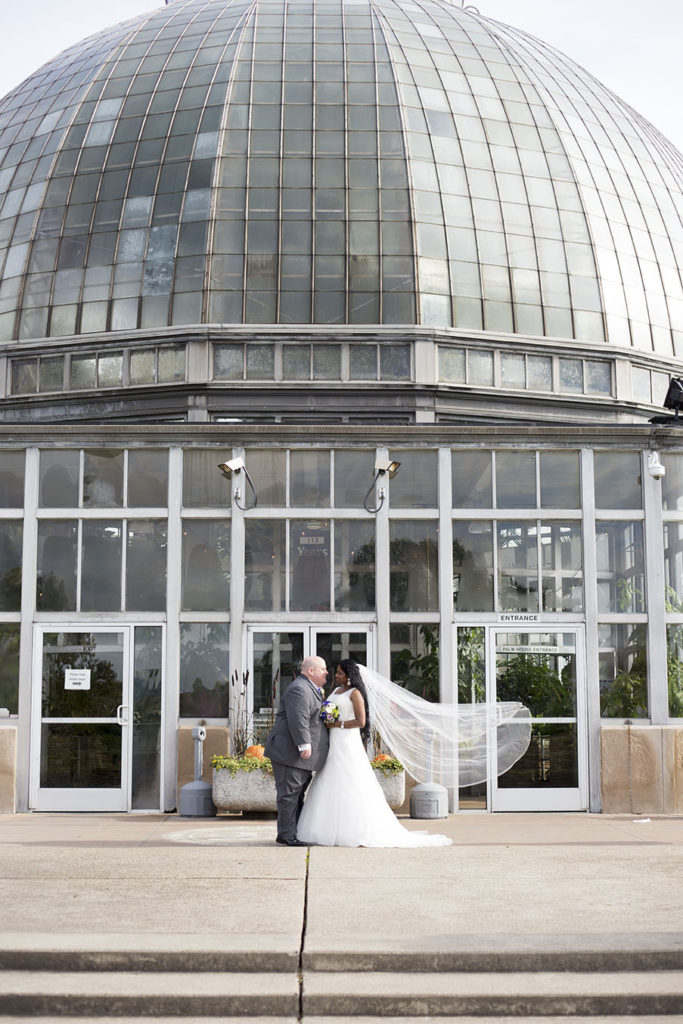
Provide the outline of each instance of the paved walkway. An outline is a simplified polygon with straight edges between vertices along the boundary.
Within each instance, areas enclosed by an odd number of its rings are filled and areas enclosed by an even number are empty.
[[[441,821],[403,821],[408,828],[446,832],[454,841],[452,847],[410,850],[277,847],[274,820],[234,816],[192,820],[174,815],[26,814],[0,817],[0,949],[35,946],[67,949],[88,935],[97,948],[154,948],[232,952],[258,961],[298,957],[302,947],[306,956],[368,969],[377,953],[436,955],[466,949],[539,949],[545,946],[585,948],[683,948],[683,818],[635,819],[631,817],[577,814],[457,815]]]

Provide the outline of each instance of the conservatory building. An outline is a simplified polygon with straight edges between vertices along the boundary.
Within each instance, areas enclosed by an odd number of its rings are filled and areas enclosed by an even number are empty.
[[[245,720],[256,739],[267,726],[274,702],[309,653],[326,659],[357,658],[429,700],[489,706],[489,782],[450,788],[451,810],[557,810],[683,814],[683,437],[677,410],[683,403],[683,158],[659,132],[572,60],[519,30],[439,0],[173,0],[165,6],[94,36],[60,54],[0,101],[0,810],[157,812],[176,809],[194,726],[207,726],[205,753],[224,752]],[[495,704],[515,699],[529,708],[533,726],[528,751],[509,771],[497,774]]]

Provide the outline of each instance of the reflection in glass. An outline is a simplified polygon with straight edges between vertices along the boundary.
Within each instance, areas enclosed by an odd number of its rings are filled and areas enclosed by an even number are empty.
[[[78,507],[79,497],[80,451],[76,450],[45,450],[40,452],[40,479],[39,502],[42,507],[65,508]]]
[[[132,758],[131,806],[133,810],[156,810],[160,808],[160,756],[162,677],[162,628],[158,626],[136,626],[134,633],[134,672]]]
[[[128,482],[127,503],[128,507],[165,507],[167,503],[168,481],[168,451],[163,449],[131,449],[128,453]]]
[[[86,450],[84,454],[83,500],[84,506],[99,507],[121,507],[123,503],[123,451],[112,449],[102,449],[98,450]]]
[[[668,679],[668,713],[671,718],[683,718],[683,624],[677,623],[667,625],[667,657]]]
[[[640,454],[636,452],[603,452],[596,452],[594,457],[595,497],[596,507],[602,509],[642,509],[641,469]]]
[[[339,449],[334,452],[334,506],[338,508],[362,508],[365,495],[374,475],[374,452],[369,450],[347,450]]]
[[[0,707],[7,708],[12,718],[18,714],[20,627],[20,623],[0,623]]]
[[[605,718],[626,718],[635,719],[648,717],[647,668],[646,634],[647,628],[645,623],[633,624],[619,623],[615,624],[599,624],[599,677],[601,716]]]
[[[339,520],[335,521],[334,533],[335,543],[335,611],[373,611],[375,606],[375,521],[353,520]]]
[[[105,633],[78,632],[72,633],[45,633],[43,641],[42,680],[42,715],[45,719],[68,718],[115,718],[118,706],[122,703],[124,634],[119,632]],[[89,687],[85,689],[69,689],[68,670],[86,670],[89,674]]]
[[[5,450],[0,453],[0,507],[7,508],[23,508],[24,502],[24,471],[25,455],[24,451]]]
[[[598,610],[602,612],[645,612],[644,550],[643,545],[643,522],[616,521],[612,522],[596,521]]]
[[[230,484],[218,469],[218,464],[225,461],[225,457],[216,449],[186,449],[183,453],[183,506],[188,507],[214,507],[230,509]],[[226,457],[230,458],[232,454],[228,453]]]
[[[452,452],[452,508],[489,508],[493,507],[492,486],[491,453],[487,451],[456,451]]]
[[[262,519],[246,519],[245,524],[245,609],[249,611],[281,611],[285,609],[286,582],[286,564],[285,523],[281,521]]]
[[[315,653],[326,661],[329,674],[325,685],[328,692],[334,688],[334,672],[341,659],[350,658],[363,665],[367,665],[367,636],[365,632],[351,633],[347,632],[325,633],[318,632],[315,637],[316,649]]]
[[[453,521],[453,591],[454,611],[459,612],[485,612],[494,610],[494,586],[492,524],[487,521],[474,520],[469,522],[461,521]]]
[[[560,452],[548,452],[543,451],[539,452],[540,470],[541,508],[560,508],[575,509],[580,507],[579,458],[579,453],[574,451]]]
[[[0,611],[21,611],[22,558],[23,525],[22,521],[0,520]]]
[[[436,702],[440,699],[439,662],[439,626],[435,623],[418,624],[414,623],[392,623],[390,627],[390,646],[391,654],[390,675],[392,680],[429,701]]]
[[[438,503],[437,451],[395,449],[390,452],[390,458],[400,463],[400,470],[392,480],[390,486],[392,506],[399,508],[435,508]]]
[[[395,520],[390,522],[390,607],[392,611],[419,612],[438,610],[438,525],[435,521]]]
[[[180,629],[180,691],[179,716],[193,718],[226,717],[228,713],[229,635],[229,626],[225,623],[182,623]]]
[[[37,593],[36,597],[37,609],[41,611],[75,611],[76,605],[77,534],[78,530],[76,521],[40,520],[38,524]]]
[[[298,675],[303,657],[303,633],[295,631],[278,633],[264,632],[254,632],[253,637],[253,671],[254,737],[255,742],[263,742],[272,726],[273,712],[277,710],[281,694],[288,684]]]
[[[664,523],[664,551],[667,610],[676,613],[683,611],[683,523]]]
[[[575,788],[578,784],[578,768],[577,727],[575,723],[533,723],[529,747],[523,757],[505,773],[497,778],[498,789],[540,789]]]
[[[82,524],[81,596],[80,603],[81,611],[121,611],[122,522],[112,521],[85,520]]]
[[[268,449],[247,449],[245,461],[253,482],[258,501],[259,508],[268,507],[281,507],[285,506],[286,484],[286,450]]]
[[[582,559],[581,528],[580,523],[542,522],[540,526],[543,610],[551,612],[581,612],[583,608]]]
[[[167,524],[165,520],[129,520],[127,534],[126,580],[126,611],[164,611],[166,607],[166,576]]]
[[[495,456],[496,478],[496,507],[501,508],[536,508],[536,460],[535,453],[530,451],[496,451]]]
[[[182,609],[188,611],[223,611],[229,609],[230,586],[230,520],[210,520],[185,518],[183,522],[182,557]]]
[[[474,704],[486,702],[486,654],[485,631],[484,627],[457,627],[457,660],[458,704]],[[459,809],[464,810],[485,810],[487,806],[487,786],[485,782],[480,784],[459,788]]]
[[[293,450],[290,454],[290,506],[295,507],[330,507],[330,452],[323,450]]]
[[[57,724],[43,723],[41,730],[41,749],[40,784],[41,788],[103,789],[108,788],[118,789],[121,785],[121,755],[122,729],[116,724]]]
[[[683,509],[683,454],[667,452],[664,457],[664,461],[667,473],[661,482],[663,508],[670,511]]]
[[[538,612],[538,579],[537,528],[536,523],[500,522],[498,526],[498,602],[500,611],[527,611]]]
[[[330,572],[331,568],[330,533],[330,520],[292,520],[290,526],[290,610],[328,611],[330,607]]]

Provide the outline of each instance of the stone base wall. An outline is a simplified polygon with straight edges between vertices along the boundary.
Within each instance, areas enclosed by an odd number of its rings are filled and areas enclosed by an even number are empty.
[[[17,730],[13,727],[0,728],[0,813],[14,813],[16,808],[16,756]]]
[[[228,753],[229,731],[227,726],[206,726],[206,739],[203,745],[203,770],[202,781],[212,783],[212,770],[210,766],[211,759],[215,754],[224,755]],[[187,783],[194,781],[194,744],[191,727],[181,727],[178,731],[178,789]]]
[[[601,728],[602,788],[602,809],[604,813],[652,814],[683,814],[683,726],[647,726],[606,725]]]

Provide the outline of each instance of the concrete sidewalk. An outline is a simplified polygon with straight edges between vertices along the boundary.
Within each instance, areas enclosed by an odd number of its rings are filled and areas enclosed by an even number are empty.
[[[378,958],[422,955],[426,961],[468,950],[536,952],[549,948],[609,950],[683,949],[683,819],[571,814],[460,815],[437,821],[403,821],[411,829],[445,832],[454,840],[452,847],[413,849],[280,848],[274,844],[275,821],[235,816],[192,820],[174,815],[26,814],[0,817],[0,949],[39,947],[67,953],[88,935],[93,949],[183,950],[186,955],[229,954],[245,969],[258,970],[263,962],[291,964],[301,956],[325,970],[372,969]]]

